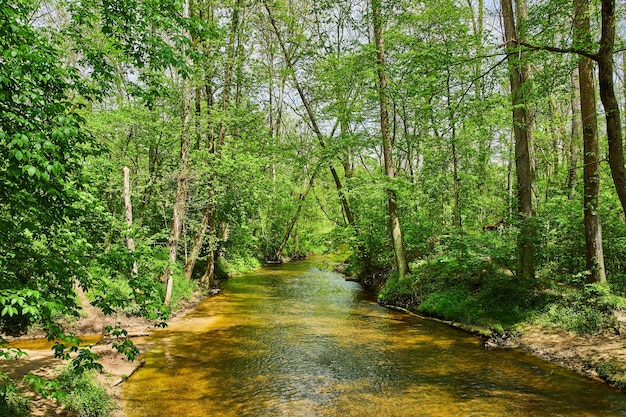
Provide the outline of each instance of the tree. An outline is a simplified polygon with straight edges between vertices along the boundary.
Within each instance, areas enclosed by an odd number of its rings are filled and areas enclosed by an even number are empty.
[[[25,0],[0,5],[0,158],[0,273],[3,277],[0,281],[0,322],[3,332],[21,332],[33,323],[41,324],[48,338],[57,340],[54,352],[65,358],[66,341],[75,340],[65,333],[57,318],[62,314],[78,316],[80,307],[75,296],[74,287],[78,285],[85,289],[93,288],[94,284],[88,271],[92,259],[97,253],[91,233],[98,236],[105,228],[102,207],[89,193],[89,185],[83,176],[82,165],[86,157],[95,151],[93,142],[83,128],[84,119],[79,115],[80,101],[76,99],[77,93],[86,91],[76,71],[61,64],[61,52],[54,45],[58,43],[57,33],[32,26],[28,19],[37,9],[39,3]],[[76,367],[97,367],[88,351],[81,350]],[[0,349],[0,356],[7,356],[6,351]]]
[[[598,77],[600,96],[605,112],[609,157],[609,163],[614,184],[622,206],[622,210],[626,215],[626,169],[624,157],[623,140],[619,104],[616,97],[614,83],[614,56],[616,29],[616,15],[615,0],[602,0],[601,21],[602,26],[600,43],[596,59],[598,63]]]
[[[395,175],[392,154],[392,147],[389,129],[389,114],[388,109],[389,93],[387,83],[387,76],[385,70],[385,57],[383,23],[380,0],[372,0],[373,24],[374,38],[377,51],[377,61],[378,89],[380,112],[380,129],[381,133],[385,172],[390,181],[393,181]],[[404,247],[402,233],[398,211],[397,194],[392,185],[387,188],[388,200],[389,226],[393,249],[396,269],[400,279],[403,279],[410,273]]]
[[[531,119],[524,96],[528,87],[528,73],[525,68],[525,64],[518,56],[520,40],[518,31],[519,25],[523,18],[518,14],[518,19],[516,23],[512,0],[501,0],[502,11],[505,33],[506,46],[505,51],[508,57],[510,75],[509,76],[511,89],[515,143],[515,154],[518,194],[518,212],[520,219],[520,231],[518,239],[518,274],[522,279],[533,278],[535,274],[534,255],[533,230],[532,222],[533,212],[532,196],[533,190],[533,179],[531,157],[531,142],[529,134]]]
[[[580,57],[578,65],[580,89],[580,100],[582,120],[584,148],[584,200],[585,248],[586,267],[589,273],[586,281],[604,283],[606,279],[604,267],[604,260],[602,242],[602,233],[598,203],[600,184],[598,134],[595,91],[593,79],[593,64],[591,59],[587,57]],[[575,42],[584,45],[589,45],[590,35],[590,25],[588,0],[574,0],[575,12],[574,21],[575,33]]]

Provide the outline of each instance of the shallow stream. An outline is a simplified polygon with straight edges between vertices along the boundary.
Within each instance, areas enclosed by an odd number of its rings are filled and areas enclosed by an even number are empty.
[[[520,351],[508,350],[486,351],[476,337],[443,324],[410,316],[381,307],[356,283],[345,281],[341,275],[325,270],[328,266],[321,257],[309,260],[264,268],[228,281],[219,296],[205,300],[181,322],[151,336],[145,365],[123,385],[127,417],[216,416],[360,416],[422,416],[426,417],[475,416],[626,416],[626,394]]]

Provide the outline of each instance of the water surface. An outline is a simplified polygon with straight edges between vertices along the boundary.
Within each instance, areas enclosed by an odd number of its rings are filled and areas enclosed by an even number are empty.
[[[519,351],[506,350],[486,351],[476,337],[443,324],[410,316],[380,307],[355,283],[346,281],[338,274],[324,270],[327,265],[318,259],[269,267],[229,280],[219,296],[204,301],[181,322],[152,336],[145,366],[127,381],[124,394],[127,416],[304,416],[394,416],[450,417],[455,416],[626,416],[626,394]]]

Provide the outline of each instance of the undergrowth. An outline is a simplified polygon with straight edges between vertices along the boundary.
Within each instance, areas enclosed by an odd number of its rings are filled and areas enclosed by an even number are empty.
[[[616,332],[618,324],[614,312],[618,310],[626,308],[626,300],[613,294],[609,286],[598,284],[588,284],[579,289],[577,288],[558,287],[554,298],[550,304],[546,305],[544,310],[536,316],[534,322],[547,327],[558,327],[577,334],[596,334],[604,332]]]
[[[619,328],[614,311],[626,309],[626,298],[622,298],[623,280],[610,280],[610,285],[584,284],[585,274],[546,274],[551,264],[540,265],[537,279],[527,281],[518,279],[512,270],[513,258],[509,255],[515,248],[514,240],[505,235],[497,236],[502,241],[479,235],[451,235],[443,237],[440,245],[429,258],[411,264],[412,274],[401,280],[395,275],[391,275],[379,293],[379,303],[397,305],[427,315],[468,324],[484,326],[498,332],[514,330],[522,323],[533,323],[548,327],[560,328],[578,334],[596,334],[604,332],[614,332]]]
[[[66,367],[57,378],[60,389],[68,394],[63,401],[69,410],[76,412],[80,417],[106,417],[110,416],[114,408],[114,401],[107,393],[105,389],[97,382],[94,372],[85,372],[77,374],[68,367]]]
[[[539,304],[541,297],[532,287],[521,282],[509,273],[495,265],[488,259],[474,259],[470,262],[461,262],[457,259],[440,257],[417,266],[411,275],[402,280],[395,276],[391,278],[379,294],[379,302],[398,305],[424,314],[444,319],[485,326],[500,332],[511,328],[516,324],[527,319],[529,315]]]
[[[28,398],[24,397],[14,382],[10,381],[5,381],[0,384],[0,416],[23,417],[30,417],[30,402]]]

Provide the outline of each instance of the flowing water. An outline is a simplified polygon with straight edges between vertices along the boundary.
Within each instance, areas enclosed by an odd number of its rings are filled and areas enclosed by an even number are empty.
[[[266,268],[227,281],[221,294],[202,303],[181,322],[150,337],[145,366],[127,381],[124,393],[127,416],[290,416],[433,416],[626,416],[626,394],[519,351],[507,350],[486,351],[476,337],[434,321],[424,320],[380,307],[355,283],[347,282],[338,274],[324,270],[323,260],[317,259]]]

